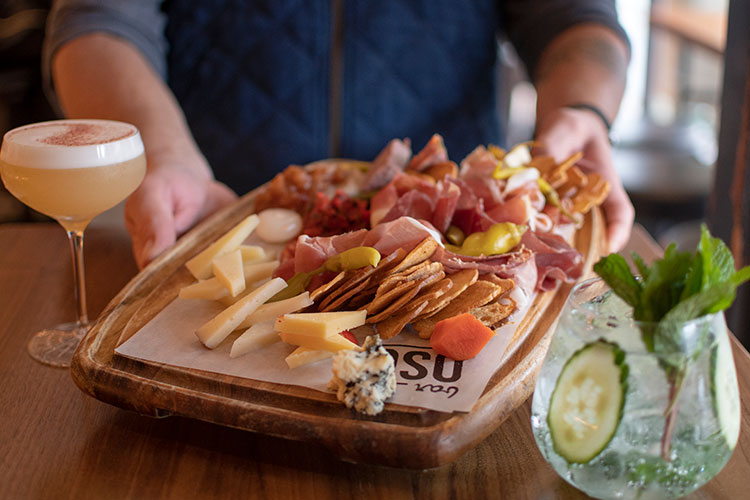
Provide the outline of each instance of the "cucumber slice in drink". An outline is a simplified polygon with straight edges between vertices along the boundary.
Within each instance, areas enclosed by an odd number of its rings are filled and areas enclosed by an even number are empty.
[[[728,335],[720,335],[717,342],[712,351],[711,368],[711,382],[715,405],[721,431],[730,449],[734,449],[738,440],[740,429],[740,408],[739,403],[740,399],[737,379],[730,341]]]
[[[625,354],[616,344],[600,340],[586,345],[571,356],[561,371],[551,397],[547,419],[554,448],[556,452],[570,463],[586,463],[598,455],[608,444],[614,435],[621,420],[627,385],[628,366],[624,363]]]

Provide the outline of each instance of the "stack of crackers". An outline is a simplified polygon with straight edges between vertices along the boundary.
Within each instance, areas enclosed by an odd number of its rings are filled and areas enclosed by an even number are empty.
[[[492,274],[480,276],[476,269],[466,269],[447,275],[441,263],[430,259],[438,248],[438,243],[429,236],[408,253],[400,249],[381,259],[377,266],[369,266],[360,269],[340,272],[329,281],[311,292],[310,297],[315,303],[314,309],[321,312],[344,310],[367,310],[367,323],[375,325],[381,338],[388,339],[400,333],[407,324],[411,324],[421,338],[429,338],[437,322],[464,313],[471,313],[490,328],[498,328],[517,306],[506,294],[513,288],[513,280],[499,278]]]
[[[557,192],[561,199],[568,199],[572,202],[571,211],[575,213],[586,214],[592,207],[600,205],[606,198],[610,189],[610,184],[595,172],[585,173],[576,165],[582,158],[582,153],[578,152],[562,162],[557,164],[552,156],[535,156],[527,165],[538,169],[542,178],[548,182]]]

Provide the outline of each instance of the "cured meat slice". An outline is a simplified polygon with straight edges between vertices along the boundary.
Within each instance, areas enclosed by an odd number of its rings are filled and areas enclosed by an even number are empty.
[[[363,182],[362,191],[371,191],[382,187],[389,183],[397,174],[403,171],[412,155],[411,145],[409,139],[392,139],[373,161],[372,165]]]
[[[431,165],[449,161],[448,155],[444,143],[442,136],[438,134],[434,134],[420,152],[412,158],[407,167],[410,170],[421,171]]]
[[[368,231],[363,229],[338,235],[326,237],[311,237],[307,235],[301,235],[298,237],[293,258],[295,263],[294,268],[295,273],[311,271],[319,267],[324,263],[326,259],[343,251],[361,245]],[[286,263],[282,262],[282,266]]]
[[[495,156],[482,145],[479,145],[461,161],[460,177],[465,180],[477,178],[483,180],[491,179],[493,173],[499,162]]]
[[[558,234],[528,231],[522,236],[521,244],[534,251],[538,275],[537,280],[537,289],[544,291],[553,289],[558,279],[567,282],[574,282],[582,275],[584,260],[582,254],[573,248]]]

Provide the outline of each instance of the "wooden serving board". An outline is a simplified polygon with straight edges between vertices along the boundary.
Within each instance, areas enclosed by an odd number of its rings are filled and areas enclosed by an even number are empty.
[[[379,416],[369,417],[356,414],[337,401],[335,395],[302,387],[272,383],[126,358],[115,353],[115,348],[136,332],[176,297],[180,287],[194,280],[183,264],[253,211],[253,200],[257,189],[203,222],[179,240],[177,244],[133,278],[107,306],[76,352],[71,367],[72,378],[83,391],[104,402],[149,416],[160,417],[179,415],[260,433],[322,445],[344,460],[415,469],[433,468],[455,460],[486,437],[531,395],[557,319],[572,285],[564,284],[554,291],[538,295],[516,331],[510,347],[512,353],[490,379],[481,397],[470,413],[446,413],[391,404]],[[604,224],[601,212],[594,208],[586,217],[583,227],[576,232],[574,246],[585,255],[584,275],[590,274],[593,263],[605,251]]]

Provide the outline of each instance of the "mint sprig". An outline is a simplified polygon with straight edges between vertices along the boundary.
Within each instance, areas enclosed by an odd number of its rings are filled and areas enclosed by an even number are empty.
[[[734,302],[737,287],[750,279],[750,265],[736,271],[732,253],[721,239],[712,237],[706,226],[702,224],[700,241],[695,252],[679,251],[674,243],[668,246],[662,258],[654,261],[649,267],[638,254],[633,253],[632,257],[641,279],[635,278],[623,256],[612,254],[604,257],[594,265],[594,269],[616,294],[633,308],[633,319],[640,322],[641,335],[647,349],[657,355],[669,383],[669,400],[664,413],[666,421],[661,450],[662,459],[668,460],[672,432],[677,412],[677,400],[686,374],[689,358],[699,353],[703,346],[699,341],[684,354],[679,325],[687,321],[727,309]]]
[[[672,244],[666,249],[663,258],[655,260],[649,267],[638,254],[633,253],[632,257],[640,275],[640,279],[635,277],[623,257],[617,254],[611,254],[598,261],[594,266],[594,270],[612,289],[619,296],[634,309],[634,319],[643,322],[677,321],[682,322],[726,309],[731,305],[736,295],[736,288],[750,278],[750,265],[735,271],[733,256],[721,239],[712,237],[705,225],[702,225],[700,242],[695,253],[678,251],[676,245]]]

